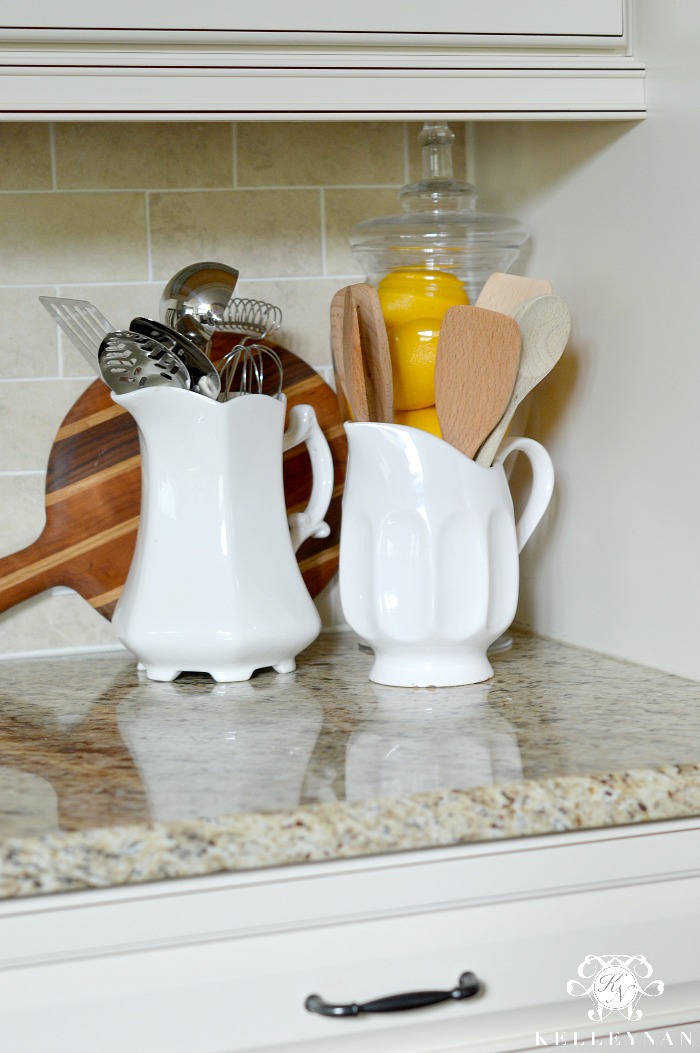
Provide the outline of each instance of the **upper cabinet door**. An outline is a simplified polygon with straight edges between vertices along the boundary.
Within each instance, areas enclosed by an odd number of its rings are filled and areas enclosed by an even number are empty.
[[[93,0],[76,0],[58,5],[54,0],[0,0],[0,29],[6,40],[24,41],[99,40],[115,42],[143,39],[168,41],[196,35],[198,42],[258,42],[321,43],[335,41],[370,44],[422,43],[442,46],[473,45],[496,39],[506,46],[519,39],[541,47],[557,46],[561,41],[619,46],[624,43],[625,25],[623,0],[443,0],[431,4],[421,0],[401,0],[401,4],[379,4],[374,0],[354,0],[353,4],[321,0],[302,0],[284,5],[277,0],[258,0],[254,3],[210,0],[199,10],[188,0],[123,0],[117,5],[96,4]]]
[[[81,0],[56,4],[55,0],[0,0],[0,114],[5,119],[146,119],[310,119],[443,118],[462,119],[527,118],[635,118],[644,116],[644,67],[633,51],[630,17],[634,0],[403,0],[398,4],[381,4],[373,0],[297,0],[294,4],[277,0],[209,0],[198,8],[187,0],[121,0],[116,6]]]

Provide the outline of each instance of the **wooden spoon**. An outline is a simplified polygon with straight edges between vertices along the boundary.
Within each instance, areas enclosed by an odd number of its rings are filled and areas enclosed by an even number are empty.
[[[489,276],[476,301],[476,306],[513,316],[518,306],[524,301],[541,295],[552,294],[554,290],[550,282],[546,280],[529,278],[499,272],[495,272]]]
[[[345,389],[354,421],[359,422],[369,422],[370,416],[361,341],[358,308],[353,295],[352,287],[346,287],[344,292],[343,327],[343,369]]]
[[[378,422],[393,423],[393,383],[390,352],[386,327],[377,290],[371,284],[361,283],[351,286],[353,298],[357,306],[360,331],[360,336],[370,419]]]
[[[513,319],[503,314],[473,306],[455,306],[448,309],[440,327],[435,369],[436,408],[443,438],[471,459],[504,413],[514,386],[520,357],[521,337],[518,325]]]
[[[518,406],[535,385],[549,373],[561,356],[568,340],[571,322],[568,307],[559,297],[552,295],[542,295],[526,301],[516,310],[514,319],[522,333],[522,347],[519,367],[514,387],[504,414],[479,450],[475,459],[480,465],[490,466]]]
[[[343,345],[344,309],[346,286],[336,292],[332,299],[330,309],[330,330],[332,357],[335,377],[337,399],[342,419],[347,418],[347,400],[344,374]]]

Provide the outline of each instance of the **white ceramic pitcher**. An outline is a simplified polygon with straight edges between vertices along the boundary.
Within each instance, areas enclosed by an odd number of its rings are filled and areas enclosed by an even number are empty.
[[[369,678],[381,684],[418,687],[469,684],[485,681],[494,674],[485,651],[509,627],[516,612],[519,587],[519,553],[545,511],[552,495],[554,474],[551,459],[540,443],[520,437],[503,445],[492,467],[480,466],[446,442],[426,432],[405,426],[374,423],[347,423],[349,458],[344,492],[340,552],[340,597],[346,621],[376,652]],[[533,471],[532,490],[517,523],[503,465],[504,458],[518,449],[529,458]]]
[[[257,668],[271,666],[280,673],[294,670],[296,655],[315,639],[322,623],[304,582],[294,552],[308,536],[327,537],[330,529],[324,521],[333,490],[332,453],[310,405],[290,409],[288,431],[284,432],[286,400],[261,394],[242,395],[221,403],[184,390],[153,386],[112,398],[132,414],[138,426],[142,463],[141,515],[134,558],[112,621],[119,638],[136,657],[150,679],[171,681],[183,671],[207,672],[217,681],[247,680]],[[303,441],[308,447],[313,473],[312,494],[307,509],[288,518],[283,491],[283,452]]]

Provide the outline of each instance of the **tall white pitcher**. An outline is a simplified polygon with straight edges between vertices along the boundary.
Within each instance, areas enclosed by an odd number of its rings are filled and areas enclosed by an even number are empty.
[[[322,624],[302,577],[294,552],[308,536],[327,537],[330,529],[324,521],[333,490],[333,465],[330,451],[311,405],[292,407],[288,430],[284,432],[286,400],[260,394],[242,395],[220,403],[184,390],[151,386],[113,399],[133,416],[138,426],[142,463],[141,516],[133,561],[112,621],[118,636],[152,680],[171,681],[183,671],[207,672],[218,681],[247,680],[257,668],[272,666],[279,672],[293,671],[297,654],[316,638]],[[308,447],[313,473],[313,489],[307,509],[288,518],[283,491],[283,452],[303,441]]]

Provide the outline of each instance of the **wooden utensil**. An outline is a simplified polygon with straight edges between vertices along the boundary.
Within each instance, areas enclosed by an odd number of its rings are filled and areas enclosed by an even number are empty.
[[[347,417],[347,400],[344,373],[343,350],[343,328],[345,293],[346,286],[336,292],[331,300],[330,313],[330,332],[332,356],[336,386],[336,394],[340,413],[343,419]]]
[[[352,287],[346,287],[344,294],[343,319],[343,368],[346,393],[354,421],[359,422],[369,422],[370,414],[360,331],[358,308],[353,295]]]
[[[358,314],[361,345],[370,420],[385,423],[393,423],[393,383],[390,352],[386,327],[377,290],[367,282],[350,286]]]
[[[559,297],[552,295],[542,295],[526,301],[517,308],[514,318],[521,332],[522,342],[520,361],[514,387],[505,411],[501,419],[480,448],[475,459],[481,465],[490,466],[518,406],[535,385],[549,373],[561,356],[568,340],[570,329],[570,315],[567,305]]]
[[[38,540],[23,550],[0,559],[0,612],[55,585],[70,586],[106,617],[110,619],[129,570],[138,527],[141,493],[140,456],[137,427],[132,417],[113,402],[103,381],[95,381],[74,404],[58,431],[50,453],[46,484],[46,524]],[[347,455],[347,444],[333,391],[307,363],[277,344],[270,344],[280,356],[288,405],[311,403],[331,448],[335,473],[334,496],[326,519],[332,530],[327,539],[310,539],[299,549],[298,558],[304,579],[312,597],[319,593],[337,571],[341,499]],[[302,511],[310,497],[312,477],[306,446],[300,445],[284,456],[285,497],[288,511]],[[218,360],[238,339],[228,334],[213,339],[213,359]]]
[[[550,282],[546,280],[529,278],[505,273],[495,272],[489,276],[476,301],[476,306],[513,316],[518,306],[526,300],[542,295],[553,293],[553,288]]]
[[[436,407],[443,438],[471,459],[502,416],[513,390],[520,356],[521,338],[518,324],[506,315],[472,306],[456,306],[448,309],[440,326],[435,371]]]

